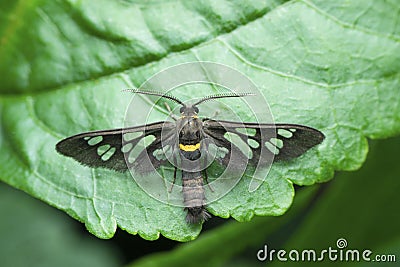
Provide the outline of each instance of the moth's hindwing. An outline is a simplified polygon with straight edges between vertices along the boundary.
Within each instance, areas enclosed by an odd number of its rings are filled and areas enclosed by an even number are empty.
[[[217,159],[219,163],[226,167],[230,160],[233,160],[233,166],[239,166],[241,169],[243,164],[249,163],[255,166],[261,161],[267,161],[272,158],[276,161],[293,159],[305,153],[306,151],[320,143],[324,140],[324,135],[319,131],[313,128],[301,125],[293,124],[269,124],[245,123],[225,121],[204,120],[204,132],[207,138],[211,138],[217,146],[225,147],[229,152],[222,159]],[[235,136],[237,140],[232,140]]]
[[[142,173],[153,170],[166,162],[166,159],[159,159],[154,155],[154,151],[163,147],[161,141],[163,129],[169,129],[174,123],[166,122],[157,122],[151,124],[135,127],[120,129],[88,132],[69,137],[57,143],[56,150],[63,155],[73,158],[82,164],[94,168],[99,167],[106,168],[122,172],[126,171],[129,168],[133,168]],[[147,143],[134,159],[131,154],[141,141],[150,137],[152,141]]]

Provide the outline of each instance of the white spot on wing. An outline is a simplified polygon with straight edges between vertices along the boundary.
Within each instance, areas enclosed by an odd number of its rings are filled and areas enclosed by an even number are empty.
[[[127,142],[142,136],[144,133],[141,131],[137,132],[128,132],[123,134],[123,140]]]
[[[250,136],[255,136],[256,134],[256,129],[250,128],[236,128],[235,130],[240,133]]]
[[[238,147],[245,156],[249,159],[251,159],[253,156],[252,150],[251,149],[247,143],[241,139],[239,135],[232,133],[228,132],[224,134],[224,137],[233,144]]]
[[[116,150],[116,148],[114,147],[112,147],[104,153],[101,157],[102,160],[105,161],[109,160],[114,154]]]
[[[279,153],[279,149],[271,143],[267,141],[266,143],[265,141],[265,145],[269,151],[275,155],[278,155]]]
[[[294,134],[290,131],[285,129],[278,129],[278,135],[279,135],[286,138],[291,138],[293,135]]]
[[[283,146],[284,145],[282,140],[281,140],[277,138],[271,138],[270,141],[273,145],[281,149]]]
[[[96,145],[103,141],[103,137],[101,136],[96,136],[94,137],[88,137],[88,143],[91,147],[92,146]]]
[[[154,135],[149,135],[139,140],[139,142],[131,149],[127,158],[129,163],[133,163],[135,160],[143,150],[147,148],[156,138]]]
[[[252,139],[249,138],[247,141],[250,147],[254,148],[258,148],[259,146],[259,144],[256,140]]]

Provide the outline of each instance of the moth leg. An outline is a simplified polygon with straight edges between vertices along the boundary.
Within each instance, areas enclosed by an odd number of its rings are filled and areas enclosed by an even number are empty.
[[[204,178],[207,184],[207,185],[212,193],[213,191],[214,193],[214,190],[211,186],[208,181],[208,176],[206,168],[204,171]]]
[[[164,102],[164,106],[165,104],[167,111],[168,109],[169,115],[173,120],[177,121],[178,117],[174,114],[173,114],[171,109],[167,102]]]
[[[177,167],[175,167],[174,170],[174,178],[171,186],[169,190],[169,193],[171,193],[173,189],[174,185],[176,181]]]

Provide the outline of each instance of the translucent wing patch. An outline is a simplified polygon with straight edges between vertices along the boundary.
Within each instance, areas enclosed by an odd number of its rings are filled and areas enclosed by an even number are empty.
[[[221,159],[220,163],[226,166],[230,158],[234,158],[236,165],[240,162],[248,162],[257,167],[259,162],[271,160],[272,158],[276,161],[293,159],[301,155],[314,146],[321,143],[324,139],[324,135],[319,131],[313,128],[305,126],[293,124],[268,124],[246,123],[224,121],[204,120],[204,133],[210,138],[217,140],[216,144],[224,147],[229,150],[225,158]]]
[[[276,124],[275,126],[277,131],[276,138],[278,140],[271,140],[270,142],[273,146],[279,150],[278,154],[275,156],[275,160],[289,160],[300,156],[308,150],[313,147],[321,143],[325,138],[323,133],[313,128],[301,125],[291,124]]]
[[[69,137],[59,142],[56,146],[56,150],[63,155],[73,158],[85,166],[106,168],[121,172],[125,171],[129,168],[138,168],[138,171],[153,170],[165,162],[157,159],[153,153],[156,149],[161,148],[161,132],[166,129],[174,129],[174,124],[170,122],[159,122],[136,127],[120,129],[88,132]],[[146,162],[143,158],[148,159]]]

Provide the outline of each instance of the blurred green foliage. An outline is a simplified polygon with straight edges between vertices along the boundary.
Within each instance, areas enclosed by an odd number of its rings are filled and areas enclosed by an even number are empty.
[[[88,235],[82,235],[79,231],[79,227],[67,216],[59,211],[25,194],[0,182],[0,265],[6,267],[24,267],[28,266],[37,267],[52,267],[56,266],[61,267],[79,266],[92,267],[105,267],[120,266],[121,262],[121,257],[120,253],[116,248],[106,244],[105,242]]]

